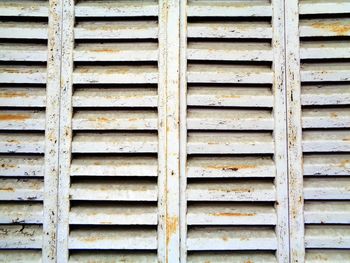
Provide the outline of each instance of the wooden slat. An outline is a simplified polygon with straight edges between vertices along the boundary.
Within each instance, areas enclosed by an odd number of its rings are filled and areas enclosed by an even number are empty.
[[[251,42],[253,43],[232,43],[222,42],[216,41],[218,42],[189,42],[187,49],[187,59],[198,60],[203,60],[207,61],[209,60],[232,61],[270,61],[273,57],[272,48],[269,43]]]
[[[155,88],[137,87],[131,88],[79,88],[75,89],[73,96],[73,103],[72,101],[74,107],[157,107],[157,91]]]
[[[157,43],[135,43],[129,42],[131,43],[105,43],[101,44],[91,43],[85,43],[77,44],[74,50],[74,60],[77,61],[157,61],[158,57],[158,47]]]
[[[260,16],[272,16],[272,8],[270,2],[266,0],[242,1],[228,1],[222,0],[217,1],[197,0],[189,0],[188,7],[187,16],[192,17],[224,17],[251,16],[255,17]]]
[[[69,223],[79,225],[157,225],[157,206],[140,205],[124,204],[126,205],[110,204],[100,204],[96,206],[86,203],[71,207],[69,218]]]
[[[273,73],[270,67],[261,65],[232,65],[212,64],[208,65],[196,64],[189,64],[188,66],[187,81],[190,83],[241,83],[260,84],[262,83],[269,84],[273,82]]]
[[[188,154],[245,154],[274,153],[274,145],[272,135],[268,133],[232,133],[224,132],[226,133],[210,132],[190,132],[188,135],[188,139],[187,150]]]
[[[194,87],[189,87],[187,94],[187,106],[219,106],[242,107],[273,107],[273,96],[270,88],[242,87],[223,87],[219,86],[215,87],[206,86]]]
[[[138,252],[135,250],[131,252],[127,252],[101,251],[93,251],[74,251],[70,252],[69,262],[74,263],[89,262],[93,261],[102,262],[128,262],[149,263],[156,263],[158,262],[156,253],[148,252]]]
[[[93,133],[95,134],[87,133],[79,133],[73,138],[72,147],[72,152],[90,153],[98,153],[102,152],[115,153],[145,153],[143,152],[153,153],[157,152],[158,144],[157,134],[147,133]]]
[[[208,22],[207,23],[201,22],[195,23],[189,23],[188,26],[187,37],[190,38],[255,38],[268,39],[272,37],[272,28],[270,23],[264,22]]]
[[[350,104],[350,86],[348,85],[306,85],[302,87],[302,95],[301,99],[302,105],[335,105]]]
[[[247,110],[225,109],[188,109],[187,129],[196,129],[205,130],[209,129],[224,130],[273,130],[274,121],[270,110]]]
[[[3,16],[12,16],[14,17],[19,16],[42,17],[47,17],[49,14],[49,5],[48,1],[44,0],[29,1],[25,0],[3,0],[1,1],[0,2],[0,15]]]
[[[338,202],[330,201],[322,202],[318,201],[316,202],[306,202],[304,208],[305,206],[304,215],[306,224],[350,224],[350,203],[347,201],[342,201]]]
[[[318,19],[300,20],[300,37],[316,37],[339,36],[350,36],[350,19],[338,18],[333,19]]]
[[[0,152],[5,153],[44,153],[44,149],[45,141],[44,134],[32,133],[26,134],[28,133],[22,134],[12,133],[0,133]]]
[[[0,228],[0,247],[4,249],[4,248],[17,249],[26,249],[30,248],[33,249],[37,249],[42,247],[42,236],[43,234],[42,227],[37,225],[26,226],[22,225],[2,225]]]
[[[215,177],[219,178],[230,177],[275,177],[275,169],[273,159],[266,157],[265,158],[259,157],[216,157],[191,157],[188,159],[187,172],[187,177],[192,178],[198,178]]]
[[[109,84],[127,83],[134,84],[138,83],[147,84],[158,83],[158,76],[157,67],[153,66],[80,66],[75,69],[73,75],[73,81],[75,84],[94,83],[104,83]]]
[[[319,249],[315,250],[309,249],[306,254],[305,262],[308,263],[318,263],[321,258],[327,262],[349,262],[350,260],[350,251],[348,250],[335,250]]]
[[[157,235],[155,230],[134,230],[110,229],[98,228],[96,229],[74,230],[70,232],[69,243],[69,248],[72,249],[144,249],[142,250],[151,249],[157,249]]]
[[[0,114],[0,130],[45,130],[45,114],[43,111],[23,110],[2,110]]]
[[[350,4],[348,0],[301,0],[299,6],[299,13],[304,15],[305,14],[334,14],[349,13],[350,11]]]
[[[27,88],[11,87],[7,86],[9,87],[4,87],[0,88],[0,105],[7,107],[46,107],[46,92],[44,88]]]
[[[73,159],[70,172],[72,176],[152,176],[150,177],[157,176],[157,159],[153,157],[140,157],[125,156],[121,157],[82,157]]]
[[[74,200],[102,200],[106,201],[108,200],[131,201],[157,201],[157,184],[148,181],[136,180],[124,180],[120,181],[106,180],[89,180],[83,179],[78,182],[72,183],[70,191],[71,199]]]
[[[105,129],[113,130],[117,129],[122,130],[157,130],[157,113],[154,111],[131,110],[127,111],[126,110],[104,111],[90,111],[77,111],[73,116],[72,124],[74,130],[92,130],[90,129],[99,130],[107,130]]]
[[[302,115],[302,127],[305,128],[345,128],[350,127],[350,108],[326,108],[324,109],[307,109],[303,110]]]
[[[11,155],[4,155],[0,157],[0,176],[23,176],[27,177],[40,176],[44,176],[44,159],[40,156],[33,157],[33,156],[29,157],[24,155],[23,156],[19,155],[9,156]]]
[[[314,132],[310,131],[303,131],[303,152],[342,152],[350,151],[350,130],[330,131],[319,131]]]
[[[192,201],[275,201],[275,187],[273,183],[262,181],[240,181],[234,180],[236,181],[214,182],[209,181],[189,183],[187,190],[187,200]]]
[[[47,39],[48,37],[48,25],[47,23],[39,22],[0,22],[0,34],[2,38],[15,39]]]
[[[42,254],[40,250],[20,250],[16,249],[18,250],[0,250],[0,262],[21,262],[34,263],[38,263],[42,262]]]
[[[327,59],[346,58],[350,58],[350,49],[348,41],[336,41],[307,41],[301,42],[300,55],[302,59]]]
[[[156,16],[158,15],[158,6],[157,1],[153,0],[141,1],[113,1],[109,0],[105,1],[93,0],[85,0],[77,2],[75,6],[75,17],[119,17]]]
[[[40,203],[30,203],[8,202],[10,203],[0,202],[0,212],[1,216],[0,221],[1,224],[12,224],[16,223],[25,224],[42,224],[43,220],[43,205]],[[0,257],[0,263],[1,261],[1,255]]]
[[[46,67],[42,66],[19,66],[9,65],[7,66],[0,66],[0,78],[2,83],[16,83],[37,84],[45,84],[46,82]]]
[[[74,30],[74,37],[77,39],[100,39],[98,40],[107,39],[156,39],[158,36],[158,26],[156,21],[110,21],[106,22],[78,22]]]
[[[338,226],[334,225],[330,226],[326,226],[322,225],[318,226],[306,226],[305,231],[305,247],[308,248],[350,248],[350,226]]]
[[[329,63],[325,63],[302,64],[301,69],[301,81],[309,82],[324,81],[350,81],[350,63],[334,63],[336,62]],[[350,24],[349,26],[349,32],[350,30]]]
[[[189,230],[187,244],[188,250],[258,250],[256,249],[263,250],[276,249],[277,245],[277,239],[273,230],[261,227],[262,228],[251,228],[227,227],[223,228],[215,227],[210,228],[194,228]]]
[[[334,154],[330,155],[308,155],[304,156],[304,175],[324,175],[328,176],[337,175],[350,175],[350,155],[346,154],[341,155],[339,154]]]
[[[42,179],[0,179],[0,200],[43,200],[43,187],[44,187]]]
[[[220,252],[215,251],[215,252],[209,251],[211,252],[194,252],[188,255],[188,263],[202,263],[206,261],[213,262],[221,263],[242,262],[249,262],[249,261],[258,263],[262,262],[277,263],[276,256],[272,253],[249,251],[245,253],[243,252],[236,252],[238,251],[230,252],[226,251]]]
[[[271,206],[250,204],[220,204],[214,203],[216,204],[205,203],[207,204],[192,204],[188,206],[187,221],[187,225],[273,225],[277,223],[276,213],[275,209]]]
[[[345,200],[350,199],[350,178],[337,178],[336,180],[333,178],[308,178],[304,180],[304,198],[308,200]]]
[[[47,60],[47,46],[44,44],[33,44],[15,43],[17,44],[9,43],[1,43],[0,46],[0,60],[7,61],[39,61],[43,62]]]

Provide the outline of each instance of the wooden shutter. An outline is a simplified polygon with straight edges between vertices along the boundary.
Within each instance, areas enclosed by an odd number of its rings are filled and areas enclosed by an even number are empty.
[[[350,5],[348,1],[324,0],[311,1],[307,0],[286,1],[287,70],[288,92],[289,159],[290,181],[291,262],[348,262],[350,258],[350,240],[349,215],[350,158],[349,154],[350,118],[349,106],[350,102],[350,70],[349,66],[350,52]]]
[[[283,13],[283,2],[258,0],[244,1],[221,1],[189,0],[182,10],[182,57],[185,61],[182,67],[183,79],[182,99],[187,98],[187,105],[182,104],[182,135],[181,144],[183,148],[181,165],[183,170],[181,186],[182,205],[181,244],[182,262],[288,262],[288,220],[286,142],[284,74]]]
[[[32,1],[9,1],[5,0],[0,2],[0,106],[0,215],[0,261],[5,262],[55,262],[56,254],[55,246],[56,240],[55,229],[57,209],[58,151],[58,133],[60,54],[60,2],[54,0],[49,2],[44,0]]]

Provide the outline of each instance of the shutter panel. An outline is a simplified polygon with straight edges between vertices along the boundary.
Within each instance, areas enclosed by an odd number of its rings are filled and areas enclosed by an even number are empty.
[[[21,0],[11,1],[5,0],[0,2],[0,36],[0,146],[0,247],[0,261],[5,262],[55,262],[56,246],[57,185],[58,177],[58,130],[59,96],[60,52],[60,30],[59,26],[61,7],[59,1],[51,0],[25,1]]]
[[[181,144],[183,148],[181,159],[182,170],[184,175],[181,184],[182,205],[181,212],[183,218],[181,227],[182,241],[182,262],[288,262],[288,221],[286,144],[284,74],[283,18],[283,3],[279,1],[252,0],[248,1],[220,1],[190,0],[182,9],[182,38],[184,66],[181,67],[186,76],[182,75],[183,87],[182,99],[187,99],[187,105],[182,104],[182,131]]]
[[[171,197],[171,190],[167,191],[167,182],[171,183],[170,179],[165,179],[169,153],[167,143],[168,115],[171,109],[165,109],[167,92],[173,84],[167,82],[169,78],[165,53],[166,48],[167,20],[166,11],[169,15],[177,7],[170,1],[105,1],[85,0],[77,1],[65,0],[64,5],[63,32],[62,87],[61,102],[60,137],[60,182],[58,240],[58,262],[86,262],[90,261],[107,262],[125,261],[138,262],[165,262],[168,253],[177,253],[176,237],[171,236],[177,227],[178,217],[168,217],[170,209],[166,203],[178,198],[178,189],[174,186],[175,196]],[[179,205],[175,202],[173,206],[176,210]],[[176,45],[173,51],[178,52]],[[170,18],[176,23],[177,19]],[[168,58],[172,51],[168,51]]]
[[[349,160],[350,113],[349,109],[350,101],[349,71],[348,64],[350,58],[349,23],[350,7],[348,1],[338,1],[334,0],[316,1],[301,0],[287,2],[286,10],[288,10],[286,23],[290,25],[287,29],[287,65],[289,69],[287,76],[288,83],[289,123],[290,166],[291,250],[291,262],[318,262],[322,259],[331,262],[349,262],[350,256],[349,200],[350,171]]]

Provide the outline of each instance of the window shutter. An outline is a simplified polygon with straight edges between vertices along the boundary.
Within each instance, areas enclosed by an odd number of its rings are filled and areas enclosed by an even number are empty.
[[[182,107],[182,145],[188,155],[182,156],[181,164],[185,172],[181,183],[183,200],[182,201],[182,262],[254,262],[288,262],[288,210],[286,144],[285,102],[284,81],[283,2],[258,0],[244,1],[219,1],[189,0],[182,10],[184,28],[181,52],[185,66],[181,67],[186,74],[182,97],[187,97],[187,104]]]
[[[314,262],[318,262],[322,259],[331,262],[346,262],[350,260],[350,254],[348,250],[350,246],[349,210],[350,158],[349,154],[350,146],[349,142],[350,114],[349,107],[350,101],[349,70],[350,48],[349,34],[350,24],[350,6],[348,1],[322,0],[314,1],[303,0],[299,1],[286,1],[287,70],[288,92],[289,146],[290,194],[291,250],[291,262]]]
[[[56,233],[58,162],[58,134],[59,100],[60,50],[60,2],[55,0],[49,1],[42,0],[34,1],[24,0],[12,1],[5,0],[0,2],[0,65],[0,171],[0,248],[0,262],[38,262],[42,260],[46,262],[55,262],[56,246]]]

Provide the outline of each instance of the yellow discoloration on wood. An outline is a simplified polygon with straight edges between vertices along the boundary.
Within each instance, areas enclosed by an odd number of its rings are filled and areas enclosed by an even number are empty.
[[[322,29],[334,32],[335,33],[340,36],[348,34],[350,31],[350,24],[343,24],[339,22],[331,23],[326,23],[319,22],[311,24],[313,25],[311,26],[318,29]]]
[[[0,121],[22,121],[30,118],[30,115],[21,114],[17,115],[5,114],[7,115],[0,115]]]
[[[256,216],[256,214],[254,213],[213,213],[209,215],[213,216],[226,217],[233,217],[248,216]]]

